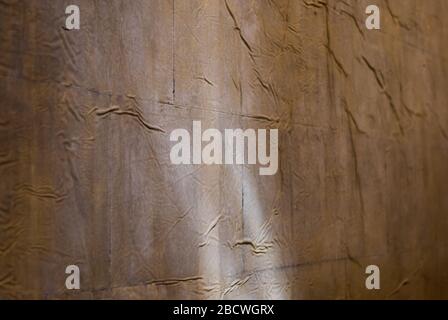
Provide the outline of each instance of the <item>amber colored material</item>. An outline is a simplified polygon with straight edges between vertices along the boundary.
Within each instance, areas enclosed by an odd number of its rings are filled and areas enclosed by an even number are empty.
[[[448,2],[444,0],[322,0],[226,0],[81,0],[73,1],[35,0],[31,1],[0,0],[0,299],[156,298],[252,298],[313,299],[448,298]],[[169,133],[176,128],[192,129],[192,120],[201,120],[203,128],[279,128],[279,170],[275,176],[259,176],[257,165],[171,165]],[[81,30],[65,30],[65,7],[75,1],[80,6]],[[66,290],[65,267],[74,264],[81,268],[81,290]],[[367,30],[365,8],[374,2],[381,9],[381,30]],[[381,271],[381,290],[366,290],[366,266],[377,265]]]

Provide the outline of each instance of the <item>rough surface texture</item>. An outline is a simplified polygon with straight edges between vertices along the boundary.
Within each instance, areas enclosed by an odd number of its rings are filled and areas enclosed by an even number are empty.
[[[448,0],[328,0],[204,1],[196,0],[30,1],[0,0],[0,298],[308,298],[350,299],[355,298],[448,298],[448,20]],[[255,166],[173,166],[169,159],[169,133],[176,128],[191,128],[193,120],[202,120],[203,127],[230,128],[279,128],[279,172],[274,176],[259,176]],[[64,31],[66,5],[77,2],[81,10],[81,31]],[[381,9],[381,31],[368,31],[364,25],[366,5],[376,3]],[[76,263],[81,268],[81,291],[65,290],[65,266]],[[381,268],[381,290],[365,290],[365,266],[376,263]]]

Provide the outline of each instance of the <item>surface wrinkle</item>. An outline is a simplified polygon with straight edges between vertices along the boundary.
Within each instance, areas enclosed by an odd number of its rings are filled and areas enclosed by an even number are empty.
[[[363,130],[361,129],[356,120],[356,119],[351,111],[348,107],[346,102],[344,100],[344,110],[346,113],[349,119],[354,125],[358,133],[363,134],[368,134]]]
[[[128,93],[127,92],[126,97],[132,100],[133,101],[138,104],[138,97],[134,94]]]
[[[203,276],[191,276],[193,277],[180,278],[176,278],[158,279],[144,282],[147,285],[166,286],[177,285],[184,282],[189,282],[194,281],[203,280]]]
[[[318,8],[322,8],[326,6],[327,4],[326,2],[322,1],[310,1],[302,0],[303,5],[307,8],[313,8],[311,7]]]
[[[379,87],[383,90],[385,89],[384,78],[381,71],[376,69],[368,60],[365,56],[361,56],[362,59],[366,65],[371,71],[373,73],[377,83]]]
[[[358,21],[355,16],[351,13],[343,9],[342,9],[339,11],[343,14],[344,14],[350,18],[353,22],[356,28],[363,38],[365,38],[364,32],[362,30],[358,23]]]
[[[108,114],[126,115],[134,118],[137,119],[140,124],[144,127],[150,131],[155,131],[159,132],[166,133],[166,131],[158,126],[152,125],[147,122],[139,111],[123,110],[118,106],[111,106],[111,107],[103,109],[101,109],[95,108],[90,111],[89,114],[94,111],[97,116],[99,116],[104,117],[110,115]]]
[[[241,287],[245,285],[251,277],[250,275],[243,279],[239,279],[235,280],[231,283],[229,287],[228,287],[223,290],[222,297],[226,296],[227,295]]]
[[[231,246],[231,248],[234,248],[242,246],[250,246],[252,251],[255,255],[265,254],[273,245],[269,242],[260,243],[256,243],[255,241],[248,239],[244,239],[240,240],[236,240]]]
[[[64,51],[64,56],[66,56],[69,58],[67,62],[71,67],[72,69],[76,69],[76,56],[78,55],[74,50],[74,46],[68,42],[71,40],[68,38],[68,34],[70,34],[65,31],[71,31],[63,27],[63,29],[58,29],[59,37],[62,41],[62,47]]]
[[[397,15],[392,11],[391,6],[389,0],[384,0],[386,4],[386,7],[388,11],[394,22],[395,23],[399,25],[401,27],[407,30],[408,31],[412,30],[411,29],[408,25],[402,22],[398,15]]]
[[[412,272],[410,276],[403,279],[398,285],[388,296],[388,298],[389,298],[399,293],[403,287],[404,287],[410,284],[411,280],[423,269],[423,266],[426,261],[428,258],[428,256],[426,252],[425,251],[423,259],[420,261],[420,265]]]
[[[282,11],[280,7],[278,5],[274,0],[268,0],[268,4],[275,9],[282,18],[283,20],[287,21],[287,14],[285,15]]]
[[[390,93],[388,91],[384,90],[383,92],[387,98],[389,103],[389,105],[397,122],[398,126],[400,130],[401,135],[404,135],[404,129],[401,123],[401,120],[394,102],[392,97]]]
[[[207,84],[213,87],[215,86],[214,83],[207,79],[206,77],[202,76],[200,77],[195,77],[195,79],[203,81]]]
[[[0,167],[5,166],[14,165],[18,164],[18,159],[16,158],[8,157],[2,158],[4,157],[0,157]]]
[[[240,27],[233,12],[230,7],[227,0],[225,0],[225,5],[228,13],[232,19],[234,24],[234,29],[237,30],[239,36],[244,45],[247,49],[251,57],[252,57],[253,53],[252,47],[250,45],[243,35]]]
[[[82,114],[80,114],[76,111],[75,110],[72,105],[68,104],[67,103],[67,107],[70,113],[76,121],[80,122],[84,120],[86,119],[84,119]]]
[[[198,247],[203,247],[207,245],[209,241],[209,235],[214,229],[217,225],[220,220],[222,219],[222,215],[220,214],[212,221],[204,234],[202,236],[206,239],[198,245],[200,246]]]
[[[410,282],[410,280],[406,278],[402,280],[399,284],[389,295],[389,297],[391,297],[398,293],[399,293],[399,292],[403,287],[407,286]]]
[[[332,59],[336,64],[337,68],[344,76],[346,79],[349,75],[348,72],[347,72],[342,63],[338,58],[335,53],[332,47],[331,42],[330,26],[329,21],[329,17],[330,13],[329,9],[328,4],[327,2],[319,1],[318,3],[320,4],[319,8],[324,8],[325,12],[325,17],[326,35],[326,39],[327,43],[323,45],[326,47],[327,51]]]
[[[193,206],[191,206],[185,210],[185,213],[181,214],[181,216],[177,218],[173,224],[170,227],[166,233],[168,236],[177,225],[181,222],[192,212],[193,212]],[[180,212],[179,208],[177,206],[173,200],[171,200],[173,203],[178,212]]]
[[[448,134],[442,126],[439,121],[440,120],[436,120],[436,123],[444,139],[444,140],[448,142]]]
[[[253,70],[256,76],[256,79],[264,90],[266,91],[273,100],[276,106],[278,107],[279,105],[279,98],[277,93],[272,84],[263,80],[257,68],[253,68]]]
[[[264,115],[240,115],[244,118],[247,118],[257,120],[271,122],[275,123],[279,123],[280,121],[280,119],[278,118],[274,118],[270,116]]]
[[[421,118],[422,118],[426,117],[426,113],[423,111],[421,112],[412,110],[405,102],[403,96],[403,91],[402,84],[400,81],[400,100],[401,104],[408,113],[409,114],[416,117]]]
[[[346,243],[345,245],[345,249],[347,253],[348,262],[349,261],[353,263],[361,269],[363,269],[363,267],[360,261],[356,257],[351,254],[349,249]]]
[[[368,68],[373,74],[379,87],[380,87],[380,92],[385,95],[388,101],[389,105],[391,109],[400,131],[400,135],[404,135],[404,129],[401,123],[401,120],[397,109],[392,96],[388,91],[386,88],[384,77],[381,71],[377,70],[368,60],[366,57],[362,56],[362,58]]]
[[[364,221],[364,217],[366,213],[365,211],[365,207],[363,189],[361,180],[361,176],[359,167],[358,156],[354,138],[354,135],[352,131],[352,124],[353,120],[349,115],[347,112],[347,119],[349,131],[349,139],[353,157],[354,165],[354,171],[357,190],[358,195],[361,207],[361,214],[360,214],[362,222],[362,226],[363,230],[365,229]],[[363,234],[366,232],[364,230]]]
[[[338,68],[339,72],[340,70],[344,76],[345,77],[347,78],[349,75],[345,69],[342,63],[339,61],[334,52],[329,45],[324,46],[326,47],[329,53],[333,60],[336,64]]]
[[[65,199],[67,195],[65,194],[60,194],[56,192],[56,190],[50,187],[46,186],[35,186],[28,184],[23,184],[21,185],[16,187],[15,190],[16,193],[21,194],[21,193],[25,194],[42,199],[46,199],[55,200],[56,202],[60,202],[64,200]]]

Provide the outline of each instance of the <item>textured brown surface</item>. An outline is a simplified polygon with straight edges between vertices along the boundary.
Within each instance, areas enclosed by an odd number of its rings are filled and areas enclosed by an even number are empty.
[[[28,1],[0,0],[0,298],[331,298],[448,298],[448,0],[307,1],[299,0],[242,1],[194,0]],[[169,132],[176,128],[191,128],[193,120],[202,120],[203,127],[230,128],[279,128],[279,172],[274,176],[260,176],[254,166],[171,166]],[[75,2],[81,8],[81,31],[64,31],[65,7]],[[381,7],[381,31],[369,31],[364,27],[365,9],[371,3]],[[81,291],[65,290],[65,266],[76,263],[81,268]],[[381,267],[381,291],[365,290],[365,266],[372,264]],[[164,129],[165,133],[150,129],[153,124]]]

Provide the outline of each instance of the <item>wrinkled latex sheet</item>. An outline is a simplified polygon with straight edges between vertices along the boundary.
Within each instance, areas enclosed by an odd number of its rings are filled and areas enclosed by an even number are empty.
[[[309,299],[448,298],[448,107],[448,21],[448,2],[444,0],[376,0],[381,10],[381,30],[369,31],[364,27],[366,1],[321,1],[283,0],[249,1],[187,0],[77,1],[81,11],[81,30],[64,30],[66,1],[27,1],[1,0],[0,11],[0,299],[68,299],[92,298],[183,299]],[[273,176],[260,176],[255,165],[171,165],[169,133],[176,128],[191,130],[193,120],[201,120],[204,128],[279,128],[279,171]],[[373,264],[381,267],[381,291],[365,289],[365,266]],[[81,270],[81,290],[67,291],[65,267],[75,263]]]

